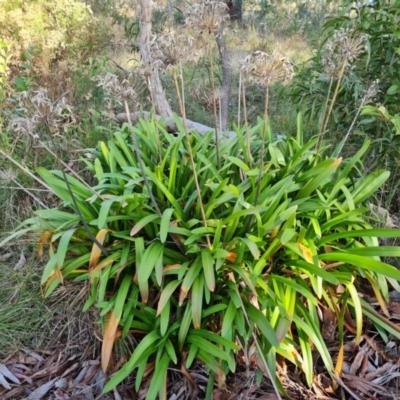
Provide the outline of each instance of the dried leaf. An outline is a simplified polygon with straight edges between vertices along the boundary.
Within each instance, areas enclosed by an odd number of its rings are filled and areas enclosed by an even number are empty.
[[[337,324],[336,314],[330,309],[326,307],[322,307],[323,309],[322,317],[323,320],[321,332],[322,336],[325,340],[329,340],[333,339]]]
[[[230,262],[233,263],[234,263],[237,257],[237,253],[232,252],[228,252],[228,254],[226,258],[225,259]]]
[[[28,396],[27,400],[41,400],[47,393],[58,379],[56,378],[42,385],[35,390]]]
[[[20,394],[21,396],[24,391],[24,388],[20,386],[21,387],[16,387],[10,391],[6,394],[4,392],[2,399],[3,400],[19,398]]]
[[[350,368],[350,374],[348,375],[356,375],[361,366],[365,356],[366,356],[366,352],[364,350],[360,350],[355,357],[355,358]]]
[[[14,269],[14,270],[18,270],[19,269],[24,265],[25,265],[27,261],[24,255],[23,251],[21,251],[21,253],[19,261],[15,264]]]
[[[70,367],[62,374],[61,378],[64,378],[66,376],[71,372],[77,368],[78,368],[79,364],[80,363],[75,363]]]
[[[44,244],[50,241],[52,237],[53,233],[52,231],[45,231],[40,238],[38,243],[38,247],[37,251],[40,262],[41,261],[43,260],[43,248]]]
[[[117,400],[122,400],[122,398],[118,392],[116,388],[115,387],[113,391],[114,397],[114,399]]]
[[[309,249],[301,243],[299,243],[297,242],[296,244],[298,247],[303,258],[308,262],[312,264],[313,264],[313,257],[311,252],[310,249]]]
[[[114,309],[108,313],[108,321],[106,322],[104,335],[103,339],[101,359],[102,359],[102,369],[104,372],[107,370],[111,357],[113,347],[115,339],[116,333],[120,319],[120,317],[116,318],[114,314]]]
[[[63,390],[58,389],[53,393],[56,399],[57,400],[66,400],[70,399],[70,396],[62,391]]]
[[[102,250],[98,247],[96,243],[93,243],[92,250],[89,262],[89,271],[92,271],[97,265],[99,261]],[[97,241],[102,245],[103,245],[107,233],[111,231],[108,229],[102,229],[97,233],[96,237]]]
[[[67,383],[68,383],[66,378],[62,378],[60,379],[56,382],[55,383],[55,387],[61,389],[63,389],[67,387]]]
[[[8,382],[7,382],[2,374],[0,374],[0,383],[5,389],[10,390],[11,388],[11,387]]]
[[[20,379],[23,379],[31,385],[33,385],[33,381],[30,377],[25,375],[21,373],[14,373],[15,376]]]
[[[371,381],[380,375],[385,375],[388,370],[393,366],[393,364],[389,362],[378,368],[373,372],[371,372],[365,375],[365,379],[369,381]]]
[[[20,382],[17,377],[14,376],[10,371],[4,364],[0,364],[0,375],[2,375],[12,381],[12,382],[17,384],[20,385]]]
[[[10,258],[10,257],[14,255],[13,253],[6,253],[1,255],[0,256],[0,261],[4,262],[5,261]]]

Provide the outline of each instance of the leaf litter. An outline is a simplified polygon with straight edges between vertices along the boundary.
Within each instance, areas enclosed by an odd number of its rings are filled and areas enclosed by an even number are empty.
[[[128,399],[145,400],[151,378],[152,368],[137,394],[134,390],[134,376],[130,376],[113,392],[101,394],[107,379],[101,368],[99,343],[92,338],[102,336],[96,323],[98,316],[93,311],[74,315],[75,322],[68,325],[67,334],[59,329],[66,317],[55,314],[51,323],[55,325],[54,332],[60,332],[51,338],[47,346],[30,350],[22,349],[0,362],[0,399],[25,400],[123,400]],[[400,341],[389,334],[386,344],[371,324],[365,321],[364,332],[358,345],[355,340],[356,335],[354,322],[350,313],[346,318],[346,328],[343,341],[343,361],[340,373],[336,376],[330,376],[325,369],[317,351],[312,352],[315,361],[314,380],[311,387],[307,387],[302,370],[278,357],[277,374],[289,398],[293,400],[310,399],[371,400],[400,399]],[[278,399],[269,381],[264,375],[259,386],[257,380],[262,364],[254,348],[250,347],[245,355],[245,349],[238,350],[236,372],[228,375],[222,387],[215,385],[212,395],[213,400],[253,399],[266,400]],[[206,366],[195,362],[190,371],[183,371],[171,365],[168,374],[168,400],[194,400],[204,398],[209,377]],[[322,336],[335,363],[339,355],[340,345],[338,338],[336,314],[321,306],[319,314]],[[133,334],[123,346],[118,346],[123,340],[118,338],[111,362],[115,370],[122,366],[137,342]],[[65,313],[70,313],[73,308],[81,308],[79,302],[70,302],[83,294],[63,287],[56,294],[58,301],[66,302]],[[391,293],[387,306],[391,323],[398,326],[400,318],[400,297]],[[387,318],[374,297],[363,296],[382,318]]]

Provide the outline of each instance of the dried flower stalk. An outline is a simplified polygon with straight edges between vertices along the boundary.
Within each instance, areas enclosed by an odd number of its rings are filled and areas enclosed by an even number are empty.
[[[228,25],[229,21],[228,7],[225,2],[217,0],[201,0],[187,9],[185,13],[185,25],[195,30],[197,34],[207,33],[208,34],[222,34]]]
[[[14,132],[25,135],[29,137],[30,133],[34,132],[34,138],[39,139],[38,126],[45,125],[52,132],[57,131],[61,123],[65,129],[75,123],[76,121],[73,111],[73,107],[66,102],[65,94],[54,101],[49,98],[47,94],[47,89],[41,88],[35,91],[25,91],[20,94],[18,100],[18,108],[23,117],[18,116],[11,119],[10,126]]]
[[[329,79],[330,83],[325,106],[325,113],[323,117],[320,133],[316,146],[316,155],[318,156],[322,142],[339,90],[343,77],[346,71],[351,65],[365,49],[365,43],[369,37],[365,34],[359,35],[355,33],[353,29],[343,29],[335,31],[331,39],[326,44],[322,52],[321,64],[323,69],[322,79]],[[331,100],[327,114],[326,110],[329,100],[331,88],[334,80],[337,80],[335,90]],[[314,161],[317,162],[317,156]]]
[[[261,51],[254,52],[250,55],[240,62],[240,71],[245,80],[265,87],[269,87],[276,82],[288,83],[294,76],[293,64],[288,58],[283,56],[275,49],[271,55]]]
[[[261,153],[257,189],[255,200],[255,205],[257,204],[260,190],[261,181],[264,165],[264,156],[266,140],[268,119],[269,91],[270,87],[276,82],[288,83],[294,76],[293,63],[286,57],[282,56],[276,48],[271,55],[261,51],[254,52],[250,55],[240,62],[240,72],[242,80],[256,84],[265,87],[265,98],[264,121],[264,125],[262,137]],[[246,126],[246,139],[249,146],[250,140],[248,130]],[[244,84],[242,89],[243,91],[244,105],[245,107]]]
[[[348,139],[361,112],[363,106],[377,96],[378,92],[379,84],[379,80],[376,80],[369,86],[364,95],[361,101],[360,107],[359,108],[344,138],[337,151],[336,156],[338,157],[344,146],[344,145]]]

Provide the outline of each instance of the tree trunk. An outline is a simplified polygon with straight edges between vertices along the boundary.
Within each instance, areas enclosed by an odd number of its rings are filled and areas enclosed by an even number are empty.
[[[231,90],[232,76],[231,65],[230,67],[228,52],[225,40],[223,34],[216,34],[215,38],[218,48],[221,62],[222,70],[222,81],[221,94],[220,117],[221,125],[220,129],[223,131],[227,130],[229,126],[229,107]]]
[[[157,114],[162,115],[172,116],[172,111],[164,93],[158,71],[153,65],[153,62],[150,51],[150,44],[152,24],[152,0],[140,0],[141,8],[140,46],[141,59],[145,67],[146,67],[147,81],[148,86],[151,93],[152,99]]]

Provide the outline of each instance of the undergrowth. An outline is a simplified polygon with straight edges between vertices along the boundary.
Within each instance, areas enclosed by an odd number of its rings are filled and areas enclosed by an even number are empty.
[[[37,284],[40,279],[41,271],[41,265],[31,263],[27,264],[23,263],[18,264],[21,254],[14,254],[10,253],[3,253],[0,259],[0,277],[2,284],[2,289],[0,292],[0,359],[5,360],[17,350],[24,348],[39,348],[49,337],[48,333],[52,328],[46,324],[46,320],[50,320],[53,311],[47,307],[42,298],[40,291],[37,290]]]
[[[171,135],[157,118],[116,126],[113,115],[149,103],[149,91],[130,84],[135,77],[119,64],[111,64],[109,56],[92,56],[99,45],[91,35],[87,53],[78,36],[73,46],[42,60],[53,74],[38,74],[54,87],[48,92],[34,80],[40,46],[28,51],[28,63],[9,62],[10,39],[1,42],[0,67],[9,68],[8,76],[1,75],[4,117],[1,142],[0,183],[2,249],[12,250],[11,260],[0,266],[0,277],[7,289],[0,293],[0,355],[25,346],[37,347],[44,337],[34,333],[69,337],[66,313],[55,323],[61,333],[43,323],[62,303],[43,303],[34,287],[40,284],[44,295],[51,299],[77,297],[67,310],[73,312],[85,297],[84,311],[92,312],[102,328],[102,371],[112,373],[104,391],[110,391],[133,373],[136,391],[150,381],[146,399],[167,398],[169,368],[180,368],[190,381],[190,369],[197,363],[205,364],[209,378],[204,396],[210,399],[215,385],[222,387],[227,376],[243,365],[257,368],[257,382],[269,377],[278,397],[287,395],[280,379],[282,365],[297,372],[310,387],[321,369],[334,389],[342,370],[347,331],[353,335],[358,346],[368,322],[385,343],[392,337],[400,339],[400,329],[391,322],[387,306],[390,290],[399,290],[400,271],[386,262],[400,255],[400,248],[381,241],[400,237],[399,230],[376,226],[382,210],[366,205],[375,194],[379,204],[396,195],[384,183],[396,181],[371,155],[383,154],[366,139],[371,133],[353,129],[361,114],[374,116],[358,125],[377,123],[382,131],[391,126],[391,146],[397,121],[395,68],[379,90],[364,94],[365,83],[353,78],[366,44],[375,47],[381,32],[364,38],[368,18],[366,8],[360,8],[359,25],[349,18],[333,19],[326,24],[330,46],[315,57],[310,67],[301,69],[288,91],[296,107],[282,102],[282,82],[290,80],[298,66],[270,46],[276,33],[240,27],[241,34],[229,33],[234,77],[230,122],[236,137],[226,138],[215,130],[202,136],[186,127],[185,116],[208,125],[217,111],[222,72],[207,44],[200,48],[201,63],[181,65],[182,60],[166,60],[163,80],[172,108],[184,118],[173,117],[178,130]],[[337,325],[338,356],[333,358],[321,332],[321,313],[328,309]],[[283,28],[296,35],[291,40],[282,40],[282,46],[290,44],[300,64],[309,48],[301,39],[306,29],[297,27],[297,18]],[[135,40],[137,14],[127,15],[124,8],[123,25]],[[374,68],[367,81],[371,88],[384,55],[373,55]],[[113,371],[115,349],[127,351],[126,362]],[[13,267],[26,255],[40,260],[39,264],[30,262],[21,269]],[[119,93],[119,103],[111,106],[106,99],[109,88]],[[374,295],[380,311],[376,311],[360,294]],[[390,23],[394,20],[393,6],[382,2]],[[371,103],[386,88],[383,108]],[[302,112],[309,104],[308,129],[304,129]],[[157,32],[162,33],[165,16],[160,8]],[[67,62],[76,56],[72,75]],[[90,330],[90,323],[83,328],[77,322],[78,331]],[[347,99],[352,99],[351,108],[342,108]],[[356,152],[349,151],[348,142],[356,145]],[[301,12],[287,8],[285,15]],[[397,147],[392,145],[390,155],[397,154]],[[31,321],[31,330],[26,329],[26,321]],[[352,89],[361,88],[354,97]],[[125,344],[135,342],[133,349]]]

